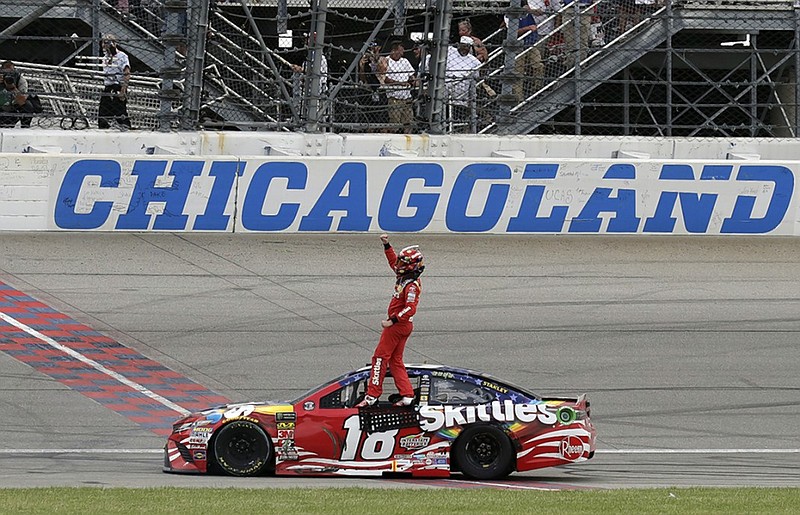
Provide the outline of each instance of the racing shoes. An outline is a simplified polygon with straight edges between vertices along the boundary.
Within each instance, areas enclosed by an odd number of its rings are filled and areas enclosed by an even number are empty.
[[[414,401],[414,397],[402,397],[400,400],[394,403],[394,406],[410,406]]]
[[[367,407],[374,405],[377,400],[378,399],[374,397],[369,395],[365,395],[364,399],[355,406],[356,408],[360,408]]]

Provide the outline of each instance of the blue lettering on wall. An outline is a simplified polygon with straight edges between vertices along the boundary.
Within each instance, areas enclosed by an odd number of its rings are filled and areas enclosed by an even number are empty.
[[[706,233],[708,228],[718,196],[717,194],[698,194],[682,192],[663,191],[660,196],[654,215],[646,220],[643,232],[662,233],[673,233],[676,222],[676,217],[672,216],[676,202],[679,198],[685,227],[688,233]],[[690,165],[664,165],[661,170],[659,180],[677,180],[694,181],[695,177],[693,169]],[[701,180],[726,180],[730,173],[730,166],[715,166],[713,167],[705,167],[701,175]],[[726,174],[724,168],[728,169]]]
[[[458,172],[451,191],[444,187],[446,168],[436,162],[402,163],[389,173],[382,192],[373,187],[369,199],[367,163],[343,162],[321,189],[315,180],[313,192],[322,191],[316,199],[308,189],[309,171],[305,162],[266,162],[253,172],[246,191],[236,196],[237,179],[243,175],[245,162],[188,160],[183,161],[143,160],[134,162],[131,178],[135,180],[124,215],[112,208],[128,197],[119,190],[122,173],[119,161],[87,158],[73,163],[65,173],[55,202],[53,220],[57,227],[70,230],[109,227],[132,230],[184,230],[194,216],[193,230],[230,231],[232,212],[240,212],[242,226],[249,231],[280,231],[299,226],[299,231],[368,231],[372,225],[371,210],[377,206],[377,227],[387,231],[410,232],[428,230],[438,209],[445,212],[445,228],[455,232],[504,231],[497,223],[508,216],[507,233],[553,233],[570,232],[599,232],[608,219],[607,233],[674,233],[680,217],[687,233],[707,233],[714,217],[722,217],[721,234],[760,234],[772,232],[785,220],[794,195],[794,171],[775,164],[713,164],[702,166],[686,164],[663,164],[656,184],[650,179],[638,185],[636,165],[616,162],[607,168],[600,181],[592,170],[589,191],[577,187],[575,196],[556,179],[561,169],[556,163],[529,163],[522,175],[524,189],[518,204],[509,202],[512,172],[506,163],[472,163]],[[194,185],[199,191],[209,191],[205,205],[186,204]],[[163,205],[163,212],[152,217],[147,211],[152,204]],[[728,192],[736,184],[743,193],[732,200]],[[637,213],[640,201],[646,212],[643,227]],[[581,179],[563,178],[568,188]],[[374,181],[383,181],[383,169],[377,170]],[[171,180],[169,187],[156,186],[160,180]],[[194,181],[206,171],[210,180]],[[541,213],[543,202],[554,207]],[[270,214],[263,214],[266,205],[273,206]],[[95,186],[84,192],[86,180]],[[328,177],[327,170],[320,170],[321,177]],[[291,203],[286,196],[298,199]]]
[[[554,206],[549,217],[539,217],[538,213],[545,190],[545,186],[539,185],[528,185],[525,189],[520,207],[517,216],[510,219],[507,228],[507,232],[550,232],[557,233],[562,231],[568,211],[568,206]],[[553,179],[557,176],[558,164],[527,164],[523,173],[523,179]]]
[[[466,214],[475,184],[479,180],[506,180],[511,178],[511,168],[504,164],[480,164],[467,165],[459,174],[453,186],[446,212],[445,223],[449,230],[460,232],[484,232],[494,228],[503,212],[510,188],[509,184],[492,184],[489,188],[489,192],[482,213],[477,216],[470,216]]]
[[[75,213],[76,204],[84,179],[89,176],[100,176],[100,188],[117,188],[119,184],[121,169],[118,162],[110,160],[87,160],[74,162],[67,171],[63,179],[56,201],[54,213],[54,223],[61,229],[94,229],[103,225],[108,218],[113,206],[113,201],[95,201],[88,213]]]
[[[282,203],[277,213],[273,215],[263,215],[262,211],[272,180],[276,178],[284,178],[288,180],[287,189],[296,190],[302,190],[306,187],[307,175],[307,169],[304,163],[298,162],[268,162],[261,165],[254,173],[245,196],[241,212],[241,222],[246,229],[254,231],[279,231],[288,228],[294,221],[297,215],[300,204],[294,203]]]
[[[738,196],[731,217],[724,219],[721,229],[721,233],[744,233],[748,234],[767,233],[775,229],[781,222],[786,214],[793,194],[794,176],[791,170],[783,166],[761,165],[742,165],[739,169],[736,181],[750,181],[773,182],[774,186],[772,195],[765,215],[761,218],[752,218],[756,197],[745,195]]]
[[[636,191],[632,189],[618,189],[616,197],[612,195],[613,188],[596,188],[577,217],[572,220],[568,232],[599,232],[602,221],[599,215],[603,212],[612,212],[616,214],[608,223],[607,232],[637,232],[640,220],[636,215]],[[632,180],[636,178],[636,168],[630,164],[614,164],[609,167],[604,175],[604,179],[619,179]]]
[[[167,161],[136,161],[130,175],[138,176],[127,212],[119,217],[116,225],[116,229],[129,229],[144,230],[148,228],[151,215],[146,213],[148,206],[155,202],[164,203],[163,213],[156,216],[153,226],[154,230],[181,230],[185,228],[188,217],[183,211],[193,178],[201,174],[204,165],[204,161],[174,161],[169,172],[173,178],[171,186],[161,187],[155,185],[157,178],[162,175],[167,166]]]
[[[612,195],[613,188],[596,188],[577,217],[572,220],[568,232],[599,232],[602,220],[599,215],[603,212],[612,212],[616,214],[608,223],[607,232],[636,232],[641,218],[636,217],[636,191],[632,189],[618,189],[616,197]]]
[[[330,231],[334,219],[330,215],[331,211],[343,211],[347,214],[341,218],[337,230],[346,231],[368,231],[371,221],[371,217],[367,215],[367,169],[365,163],[351,162],[341,164],[308,214],[302,218],[299,228],[300,231]],[[349,189],[347,195],[342,194],[345,189]]]
[[[213,161],[209,174],[214,180],[204,213],[197,216],[193,226],[194,230],[223,231],[227,229],[230,216],[223,213],[228,203],[235,179],[243,174],[246,163],[235,161]]]
[[[423,230],[430,222],[434,214],[440,195],[439,193],[415,193],[409,194],[407,207],[416,209],[415,214],[408,216],[400,216],[399,211],[401,203],[409,181],[413,179],[422,179],[425,187],[442,187],[444,173],[441,165],[433,163],[414,163],[412,164],[401,164],[392,172],[388,180],[381,199],[378,214],[378,226],[386,231],[409,232]]]

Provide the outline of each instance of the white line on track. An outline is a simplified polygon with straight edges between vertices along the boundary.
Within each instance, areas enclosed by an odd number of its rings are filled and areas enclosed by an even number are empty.
[[[163,449],[0,449],[0,454],[5,454],[9,455],[18,454],[158,454],[163,453]]]
[[[596,450],[596,453],[609,454],[737,454],[760,453],[800,453],[800,448],[796,449],[762,449],[752,448],[750,449],[602,449]]]
[[[721,454],[757,454],[780,453],[800,453],[800,449],[762,449],[753,448],[749,449],[602,449],[595,451],[599,454]],[[0,454],[153,454],[162,453],[163,449],[67,449],[52,448],[54,449],[0,449]]]
[[[176,404],[162,396],[133,381],[74,350],[58,343],[58,342],[21,322],[3,312],[0,312],[0,318],[9,324],[18,328],[36,338],[103,373],[125,385],[177,412],[186,415],[191,412]]]

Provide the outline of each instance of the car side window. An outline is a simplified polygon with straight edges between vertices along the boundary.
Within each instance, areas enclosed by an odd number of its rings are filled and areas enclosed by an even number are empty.
[[[356,381],[332,392],[324,396],[320,400],[320,409],[343,409],[352,407],[360,400],[359,396],[363,397],[366,388],[365,381]]]
[[[440,378],[434,377],[432,383],[430,404],[444,404],[467,405],[473,405],[489,403],[496,399],[495,393],[473,383],[467,382],[452,378]]]

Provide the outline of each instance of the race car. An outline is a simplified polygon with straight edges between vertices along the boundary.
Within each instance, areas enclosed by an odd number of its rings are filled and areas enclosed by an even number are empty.
[[[399,394],[383,395],[374,406],[355,408],[364,396],[372,371],[368,366],[341,376],[288,403],[255,402],[226,405],[191,414],[176,421],[164,449],[164,472],[221,473],[237,476],[253,476],[261,474],[420,477],[449,477],[453,471],[475,479],[496,479],[512,473],[585,461],[594,456],[596,431],[590,420],[590,403],[585,394],[578,397],[542,397],[486,374],[440,365],[407,365],[406,369],[415,388],[415,400],[411,406],[394,406]],[[384,383],[384,392],[395,389],[390,374]]]

